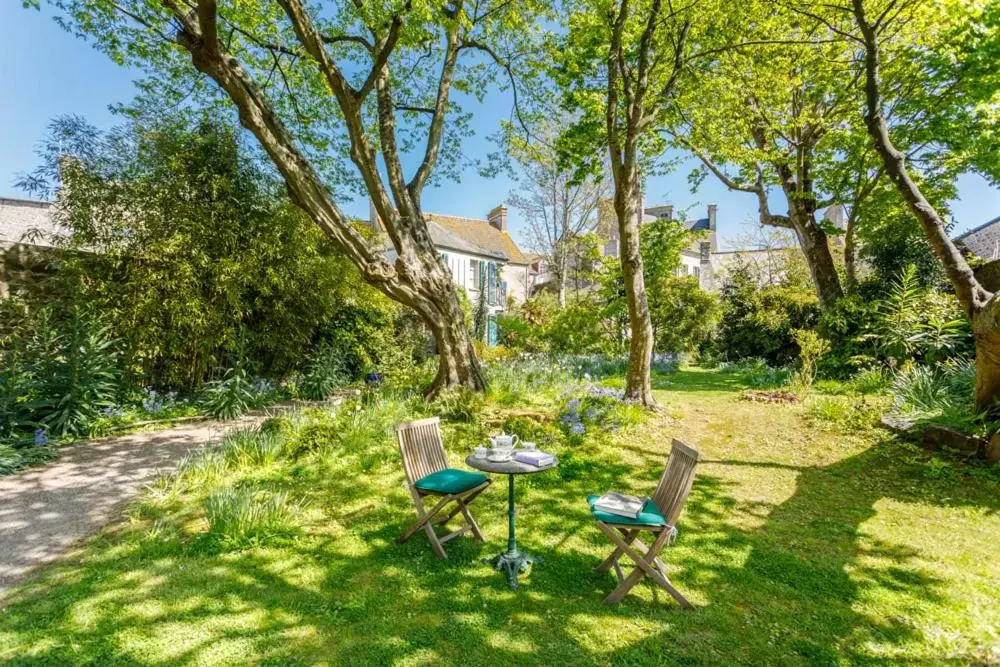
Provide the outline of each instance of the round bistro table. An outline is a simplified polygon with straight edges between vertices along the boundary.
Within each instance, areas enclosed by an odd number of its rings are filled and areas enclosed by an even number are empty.
[[[528,568],[531,563],[542,562],[542,558],[529,555],[518,548],[516,540],[515,513],[515,476],[543,472],[555,468],[558,464],[558,459],[554,458],[550,465],[539,467],[513,460],[500,462],[491,461],[473,454],[466,458],[467,465],[484,472],[508,475],[508,541],[507,550],[492,558],[484,558],[483,562],[491,565],[497,570],[506,574],[509,587],[515,591],[518,587],[518,574]]]

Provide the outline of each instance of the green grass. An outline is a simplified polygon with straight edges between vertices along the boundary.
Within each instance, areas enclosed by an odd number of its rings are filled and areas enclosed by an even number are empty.
[[[655,379],[663,413],[614,433],[592,430],[580,445],[570,445],[554,425],[530,422],[537,412],[559,413],[560,391],[540,392],[530,405],[509,405],[511,392],[499,391],[469,421],[447,424],[444,438],[457,465],[481,435],[508,422],[534,429],[563,459],[557,471],[519,480],[519,535],[523,548],[545,558],[513,593],[480,559],[505,547],[505,485],[495,484],[475,504],[475,513],[489,539],[485,545],[466,537],[448,543],[449,560],[436,560],[422,535],[401,546],[394,539],[414,517],[391,434],[392,422],[426,411],[415,402],[388,401],[332,418],[314,412],[268,428],[285,439],[280,448],[267,438],[189,462],[176,478],[160,480],[129,510],[129,518],[10,594],[0,615],[0,661],[9,664],[231,664],[432,665],[562,664],[566,665],[964,663],[1000,660],[1000,514],[1000,474],[955,460],[933,459],[872,428],[857,413],[876,415],[882,398],[812,391],[800,405],[771,405],[738,400],[748,381],[743,375],[687,368]],[[698,446],[704,456],[675,546],[666,551],[673,581],[698,608],[684,613],[664,592],[643,583],[617,607],[600,604],[614,586],[613,576],[592,571],[611,546],[589,519],[584,496],[610,489],[649,493],[662,469],[672,436]],[[280,495],[296,530],[283,519],[272,538],[221,549],[205,516],[205,499],[228,487],[249,498]]]

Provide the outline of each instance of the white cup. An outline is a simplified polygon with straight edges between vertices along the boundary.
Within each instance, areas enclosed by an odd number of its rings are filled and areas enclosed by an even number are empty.
[[[480,458],[484,458],[488,453],[488,449],[484,446],[477,446],[474,451],[475,456]]]
[[[522,442],[522,448],[526,450],[531,451],[536,450],[537,446],[535,442],[531,442],[530,441],[526,442]]]

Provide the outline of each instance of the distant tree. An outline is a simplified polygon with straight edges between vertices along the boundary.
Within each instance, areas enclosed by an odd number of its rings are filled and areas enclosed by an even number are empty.
[[[606,173],[599,172],[576,180],[573,171],[560,164],[556,145],[559,137],[571,124],[565,113],[537,114],[529,131],[520,131],[516,124],[507,124],[507,150],[518,166],[518,191],[511,193],[507,202],[520,211],[526,223],[529,246],[544,257],[556,279],[559,306],[566,306],[566,293],[571,273],[579,273],[580,264],[588,259],[580,254],[587,247],[580,242],[581,237],[595,230],[599,201],[608,196],[610,189]]]
[[[614,186],[613,206],[619,234],[620,262],[628,311],[630,338],[629,362],[626,377],[626,397],[651,408],[657,404],[651,390],[650,371],[655,342],[645,282],[639,235],[640,205],[645,169],[663,150],[656,133],[686,63],[694,13],[690,5],[677,7],[659,0],[619,0],[613,1],[579,0],[568,4],[571,18],[568,33],[555,56],[561,67],[559,78],[567,93],[568,104],[580,113],[580,119],[561,142],[570,160],[593,170],[604,161],[594,158],[600,148],[606,149]]]
[[[695,188],[710,174],[732,190],[748,193],[757,200],[760,224],[792,231],[807,261],[815,291],[823,307],[830,306],[844,294],[829,239],[840,232],[818,214],[834,201],[824,181],[824,170],[838,159],[837,149],[851,114],[856,93],[840,79],[837,60],[846,56],[843,45],[833,43],[820,27],[804,25],[801,17],[781,3],[748,2],[733,9],[729,17],[744,27],[743,47],[726,50],[699,72],[698,85],[685,86],[673,100],[664,133],[679,147],[692,153],[702,164],[690,177]],[[768,195],[779,191],[787,212],[772,211]]]

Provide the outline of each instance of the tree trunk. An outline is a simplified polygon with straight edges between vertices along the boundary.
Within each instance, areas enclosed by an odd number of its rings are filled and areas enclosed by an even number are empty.
[[[435,303],[436,310],[443,311],[442,317],[433,319],[424,318],[433,334],[438,354],[438,371],[426,394],[428,398],[434,397],[442,390],[456,387],[460,387],[476,390],[484,390],[487,384],[484,374],[475,352],[472,341],[464,322],[464,317],[457,299],[452,295],[441,294],[439,302]]]
[[[621,270],[623,274],[631,333],[629,359],[626,380],[626,398],[651,408],[657,405],[651,389],[651,365],[654,348],[654,337],[645,289],[642,258],[640,253],[639,232],[639,222],[641,214],[638,203],[638,175],[633,171],[615,191],[615,206],[619,229]]]
[[[567,262],[564,248],[559,250],[557,262],[558,280],[558,304],[560,308],[565,308],[566,304],[566,292],[568,279],[567,274]]]
[[[214,2],[204,1],[198,5],[198,24],[192,23],[193,14],[175,12],[175,17],[186,27],[176,35],[178,43],[190,52],[195,68],[212,78],[236,105],[241,124],[254,134],[284,179],[289,196],[360,270],[362,278],[392,299],[416,310],[433,333],[439,354],[437,375],[426,393],[430,397],[451,386],[483,391],[487,385],[467,330],[455,287],[433,244],[419,208],[419,193],[434,161],[439,142],[428,141],[429,152],[410,185],[406,185],[391,148],[395,140],[391,116],[379,113],[382,147],[396,206],[391,202],[378,174],[375,152],[363,129],[357,91],[339,94],[351,98],[348,104],[341,103],[351,138],[351,158],[357,166],[398,255],[393,266],[378,247],[372,247],[334,203],[329,190],[314,167],[302,153],[268,98],[233,56],[222,50],[217,35]],[[286,8],[304,45],[312,44],[318,53],[325,54],[300,2],[285,2]],[[388,73],[383,69],[378,79],[379,109],[394,108],[386,83]],[[450,52],[440,84],[446,90],[457,52],[454,33],[449,34]],[[437,113],[430,133],[440,135],[443,115]],[[336,78],[327,81],[336,94],[347,82]],[[320,67],[330,77],[330,65]],[[438,104],[447,104],[440,92]]]
[[[998,411],[997,401],[1000,397],[1000,311],[995,294],[972,318],[972,328],[975,338],[976,364],[975,393],[974,392],[976,409],[983,411]]]
[[[821,308],[825,310],[832,305],[843,296],[843,291],[830,248],[827,235],[816,222],[813,213],[801,213],[791,215],[791,220],[813,280]]]
[[[430,268],[424,272],[412,266],[400,267],[405,278],[389,284],[377,285],[391,297],[411,307],[418,313],[433,335],[438,357],[438,368],[435,378],[426,391],[426,397],[432,398],[445,389],[460,387],[475,390],[484,390],[487,385],[482,368],[478,360],[450,274],[436,259],[422,265]]]

